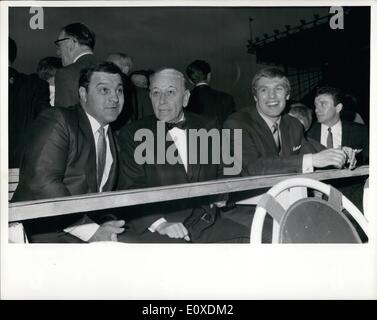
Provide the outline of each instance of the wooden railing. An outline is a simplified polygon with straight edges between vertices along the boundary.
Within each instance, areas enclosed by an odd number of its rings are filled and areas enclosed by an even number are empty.
[[[88,194],[76,196],[62,197],[31,201],[18,202],[9,204],[9,222],[21,221],[28,219],[46,217],[80,212],[84,212],[158,202],[212,195],[259,189],[270,187],[283,180],[288,178],[301,176],[322,181],[352,177],[369,175],[369,166],[363,166],[353,170],[346,169],[338,170],[327,170],[319,171],[307,174],[286,174],[257,176],[241,178],[235,178],[209,181],[197,183],[183,184],[167,186],[123,191],[118,191]]]

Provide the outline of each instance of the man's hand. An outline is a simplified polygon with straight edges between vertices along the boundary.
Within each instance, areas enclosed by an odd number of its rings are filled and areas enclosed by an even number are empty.
[[[347,157],[347,163],[349,163],[349,169],[352,170],[356,167],[357,160],[356,159],[356,155],[362,151],[361,149],[353,149],[350,147],[345,146],[341,149],[346,153]]]
[[[124,232],[124,228],[121,228],[124,226],[125,222],[124,220],[113,220],[104,223],[100,225],[100,226],[95,233],[89,240],[88,242],[103,241],[117,241],[117,234]]]
[[[182,238],[187,241],[190,241],[190,238],[188,234],[188,230],[186,228],[182,223],[172,222],[162,222],[156,229],[157,232],[162,235],[166,235],[171,238]]]
[[[346,155],[344,151],[339,149],[327,149],[312,155],[313,165],[313,167],[317,168],[321,168],[329,166],[334,166],[337,168],[342,168],[344,165],[346,161]]]

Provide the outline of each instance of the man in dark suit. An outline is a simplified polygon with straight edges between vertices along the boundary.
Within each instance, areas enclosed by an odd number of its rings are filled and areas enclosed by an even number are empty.
[[[189,79],[196,86],[191,90],[189,102],[187,108],[188,111],[204,115],[210,118],[217,118],[221,126],[229,115],[235,112],[235,105],[233,97],[227,93],[216,90],[210,87],[209,84],[211,77],[211,71],[210,66],[206,61],[200,60],[196,60],[187,67],[186,72]]]
[[[345,120],[341,120],[341,114],[343,106],[342,101],[343,96],[340,89],[332,87],[321,87],[317,89],[314,103],[317,120],[308,132],[309,137],[319,142],[326,148],[339,148],[344,146],[360,150],[360,156],[357,157],[359,164],[364,164],[369,162],[369,137],[368,128],[363,125]]]
[[[252,83],[253,96],[256,103],[256,108],[249,107],[233,114],[226,121],[223,127],[233,129],[242,129],[242,141],[231,141],[231,148],[237,143],[242,143],[242,156],[235,154],[236,160],[242,167],[241,176],[296,172],[300,173],[311,172],[316,168],[321,168],[329,166],[340,168],[345,164],[346,158],[345,152],[341,150],[329,149],[315,153],[313,146],[305,139],[302,126],[298,120],[288,115],[283,113],[290,93],[290,84],[288,79],[280,69],[274,68],[267,68],[259,71],[254,77]]]
[[[367,127],[361,124],[341,119],[341,114],[343,107],[343,95],[340,89],[332,87],[324,86],[317,89],[314,102],[317,120],[308,132],[308,137],[320,143],[327,148],[343,148],[355,153],[360,153],[356,157],[357,163],[361,165],[369,163],[369,135]],[[366,177],[356,177],[345,181],[338,181],[334,185],[362,211],[363,206],[363,188]]]
[[[78,86],[80,71],[94,61],[95,59],[93,52],[95,44],[95,34],[84,25],[80,23],[74,23],[64,27],[60,32],[58,38],[55,42],[57,49],[57,54],[62,60],[63,68],[58,70],[55,76],[55,106],[66,107],[74,105],[79,102],[78,91]]]
[[[17,47],[15,41],[9,37],[9,71],[8,75],[9,85],[8,89],[9,95],[8,113],[9,121],[9,142],[8,146],[9,156],[9,168],[19,168],[24,148],[28,142],[25,134],[32,123],[36,118],[40,112],[50,107],[49,100],[49,88],[48,83],[42,80],[35,74],[27,75],[19,72],[15,69],[11,67],[16,59],[17,51]]]
[[[117,118],[122,109],[124,100],[121,72],[114,64],[106,62],[92,65],[82,71],[79,82],[79,88],[80,104],[66,108],[54,107],[40,114],[30,130],[28,144],[20,170],[20,180],[11,202],[51,198],[114,190],[118,173],[117,152],[109,124]],[[25,221],[26,232],[31,242],[87,242],[117,239],[116,235],[124,230],[122,226],[125,221],[106,221],[98,213],[90,218],[86,215],[80,214],[75,214]]]
[[[195,160],[199,160],[200,150],[200,143],[193,150],[189,140],[190,129],[202,129],[209,130],[217,127],[215,119],[210,120],[201,116],[187,112],[183,112],[183,108],[187,106],[190,93],[186,88],[183,74],[173,69],[164,69],[155,73],[151,78],[150,95],[155,115],[137,121],[122,129],[119,136],[120,160],[120,174],[119,189],[152,187],[210,180],[218,178],[219,166],[211,159],[213,145],[209,144],[208,149],[209,159],[207,163],[191,161],[191,156],[196,154]],[[128,216],[127,232],[120,237],[120,241],[149,242],[247,242],[249,235],[248,229],[230,220],[221,218],[218,214],[217,206],[210,206],[211,199],[206,198],[173,201],[146,205],[140,211],[138,207],[134,216]],[[152,137],[146,144],[147,162],[143,161],[140,151],[144,144],[136,137],[145,134],[145,138]],[[161,142],[165,147],[160,148]],[[165,160],[161,162],[161,155]]]

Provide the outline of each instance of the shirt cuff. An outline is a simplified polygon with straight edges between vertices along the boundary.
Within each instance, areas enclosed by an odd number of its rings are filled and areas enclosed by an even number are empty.
[[[88,223],[80,225],[78,225],[66,228],[64,231],[71,234],[76,237],[86,242],[88,242],[91,237],[95,234],[99,227],[99,225],[93,222],[94,223]]]
[[[149,231],[153,233],[154,232],[155,232],[158,227],[159,226],[163,223],[168,221],[164,218],[161,218],[159,219],[152,224],[148,229]]]
[[[312,158],[312,154],[306,154],[303,156],[302,171],[304,173],[310,173],[314,172],[313,162]]]

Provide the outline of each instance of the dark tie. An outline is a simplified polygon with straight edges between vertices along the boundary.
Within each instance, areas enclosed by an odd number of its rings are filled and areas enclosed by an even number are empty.
[[[186,124],[186,120],[184,120],[174,123],[166,123],[166,127],[168,131],[174,128],[182,129],[185,130],[187,126]]]
[[[327,148],[333,148],[333,137],[331,129],[331,127],[328,128],[327,143]]]
[[[101,182],[103,177],[104,167],[105,169],[106,155],[106,142],[105,131],[103,127],[101,126],[98,130],[99,136],[98,134],[97,153],[97,177],[98,191],[100,188]]]
[[[272,131],[275,142],[276,145],[279,153],[279,155],[281,151],[281,147],[279,133],[279,127],[278,122],[275,122],[272,127]]]

